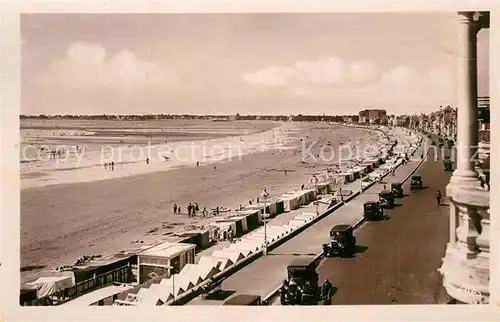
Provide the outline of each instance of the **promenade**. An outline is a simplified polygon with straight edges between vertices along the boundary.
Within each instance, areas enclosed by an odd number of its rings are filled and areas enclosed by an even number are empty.
[[[449,239],[449,207],[446,200],[438,206],[434,195],[439,188],[443,196],[452,172],[444,172],[441,154],[436,158],[437,147],[431,147],[427,158],[417,172],[423,176],[424,190],[410,190],[410,182],[404,183],[405,198],[397,200],[402,205],[384,212],[390,219],[386,221],[376,222],[364,222],[355,232],[359,252],[352,258],[327,258],[321,261],[318,267],[320,282],[329,279],[335,287],[331,304],[346,305],[371,304],[375,305],[394,304],[445,304],[446,294],[441,285],[441,277],[437,270],[441,265],[441,259],[445,251],[446,244]],[[444,149],[444,155],[450,155],[450,149]],[[437,137],[433,136],[433,140],[438,141]]]
[[[402,181],[410,175],[421,161],[419,156],[423,151],[423,145],[417,149],[414,155],[406,165],[401,165],[396,171],[394,176],[387,175],[381,183],[377,183],[332,213],[312,225],[296,236],[257,260],[233,274],[223,281],[221,289],[231,294],[252,294],[264,296],[273,291],[286,277],[286,266],[295,258],[299,256],[315,256],[321,252],[321,245],[329,239],[329,231],[335,224],[354,224],[363,218],[363,204],[367,201],[378,200],[378,194],[383,188],[384,181],[389,188],[391,182]],[[316,212],[315,205],[308,205],[297,210],[278,216],[275,220],[286,222],[298,214],[305,212]],[[360,180],[355,181],[344,188],[356,192],[360,190]],[[198,298],[188,304],[204,304],[205,300]]]

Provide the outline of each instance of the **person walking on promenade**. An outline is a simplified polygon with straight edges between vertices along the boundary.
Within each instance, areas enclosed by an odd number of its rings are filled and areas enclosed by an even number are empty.
[[[322,287],[322,292],[321,292],[323,303],[323,305],[330,305],[331,303],[332,291],[333,287],[329,280],[327,278]]]
[[[442,197],[441,194],[439,190],[437,190],[436,195],[437,204],[439,207],[440,203]]]
[[[196,166],[199,167],[199,161],[197,161]]]
[[[149,164],[149,158],[146,158],[146,164]]]
[[[114,161],[112,161],[111,164],[111,168],[114,172]]]

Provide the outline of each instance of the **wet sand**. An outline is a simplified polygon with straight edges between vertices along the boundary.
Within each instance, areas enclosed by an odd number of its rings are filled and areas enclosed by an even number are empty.
[[[304,164],[301,148],[295,150],[255,152],[236,159],[216,164],[216,171],[211,163],[198,167],[184,167],[173,170],[98,181],[25,189],[21,190],[21,267],[29,265],[44,265],[45,269],[22,272],[22,280],[26,281],[45,273],[50,268],[71,263],[78,257],[85,254],[106,254],[137,246],[130,241],[141,240],[146,242],[156,240],[163,234],[182,228],[182,223],[206,224],[214,219],[189,218],[185,215],[174,215],[172,209],[174,202],[182,206],[184,214],[188,202],[197,202],[201,209],[219,206],[234,209],[240,204],[247,205],[250,199],[257,198],[264,187],[274,197],[308,182],[311,175],[332,165],[333,161],[315,163],[311,160]],[[372,137],[378,133],[372,130],[348,128],[315,124],[299,124],[304,145],[319,140],[318,148],[330,141],[333,146],[362,138]],[[163,226],[177,223],[173,228]]]

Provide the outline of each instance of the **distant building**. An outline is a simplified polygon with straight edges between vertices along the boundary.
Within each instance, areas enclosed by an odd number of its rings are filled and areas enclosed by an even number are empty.
[[[360,123],[382,124],[387,124],[388,119],[386,110],[380,109],[368,109],[359,112]],[[365,122],[361,122],[361,119],[365,120],[363,121]]]

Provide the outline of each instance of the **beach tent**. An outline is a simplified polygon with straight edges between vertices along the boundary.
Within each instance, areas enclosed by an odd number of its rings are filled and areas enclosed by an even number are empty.
[[[196,274],[200,277],[201,281],[203,281],[214,276],[220,272],[220,270],[207,263],[199,263],[197,264],[187,264],[186,266],[190,265],[189,266],[188,270],[189,269],[194,273],[192,274]],[[200,283],[196,284],[197,285]]]
[[[318,216],[318,213],[314,212],[306,212],[302,213],[303,216],[307,216],[311,218],[312,219]]]
[[[254,238],[248,238],[246,237],[241,240],[242,244],[243,243],[254,246],[256,248],[256,252],[264,246],[263,240],[258,240]]]
[[[232,244],[229,247],[229,249],[244,250],[246,251],[247,250],[253,253],[254,252],[256,252],[260,249],[262,245],[259,243],[253,243],[249,241],[240,241],[240,242]]]
[[[294,230],[296,230],[301,227],[304,223],[303,221],[291,220],[287,223],[287,226],[291,227]]]
[[[224,250],[217,250],[212,253],[211,256],[216,257],[226,258],[231,260],[234,264],[235,263],[243,259],[244,257],[241,253],[231,252],[229,252],[223,249]]]
[[[179,277],[183,276],[182,277],[190,280],[192,284],[196,286],[197,285],[204,281],[200,273],[200,266],[197,264],[186,264],[183,268],[179,274]]]
[[[306,222],[306,223],[312,221],[313,217],[309,216],[305,216],[301,214],[300,214],[296,216],[295,216],[293,220],[302,220]]]
[[[157,284],[152,284],[149,288],[145,289],[141,288],[137,294],[141,300],[137,302],[138,307],[139,306],[152,306],[163,305],[164,303],[161,299],[161,287]]]
[[[302,219],[293,219],[287,224],[292,225],[293,225],[297,227],[297,228],[301,227],[305,225],[306,221]]]
[[[225,258],[217,258],[210,256],[201,256],[198,262],[198,265],[202,266],[206,266],[214,268],[220,271],[221,271],[227,268],[233,264],[229,259]]]
[[[227,247],[223,249],[223,251],[234,252],[238,252],[242,254],[245,258],[252,254],[253,253],[250,249],[246,248],[241,248]],[[232,246],[235,244],[231,245]]]
[[[292,231],[296,228],[287,224],[283,224],[285,225],[280,226],[285,232],[285,234],[288,234],[292,232]]]
[[[264,246],[263,243],[264,242],[248,239],[242,239],[240,242],[235,244],[236,245],[239,247],[245,247],[255,252],[259,250]]]
[[[63,291],[64,289],[72,287],[74,284],[73,279],[71,275],[66,275],[62,276],[40,277],[35,281],[31,283],[27,283],[27,284],[37,288],[37,297],[40,298],[47,296],[59,291]]]

